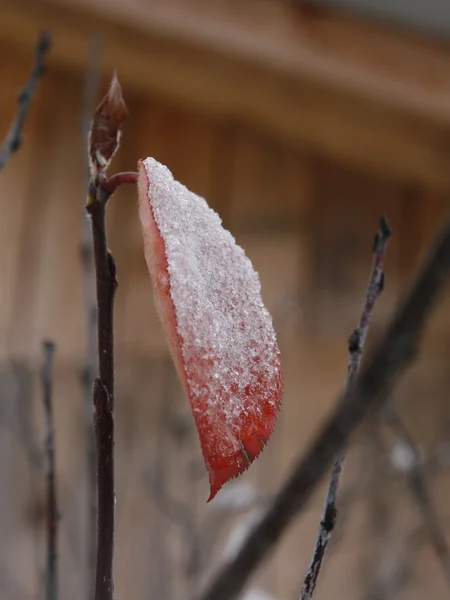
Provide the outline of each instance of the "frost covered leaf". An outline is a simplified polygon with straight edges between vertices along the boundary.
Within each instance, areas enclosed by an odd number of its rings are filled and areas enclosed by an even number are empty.
[[[274,426],[283,390],[283,379],[278,348],[271,318],[262,302],[259,278],[242,248],[237,245],[232,235],[222,227],[220,219],[204,200],[173,179],[169,169],[149,158],[139,164],[139,207],[144,239],[145,255],[154,287],[156,307],[166,333],[177,370],[191,404],[210,481],[210,501],[227,480],[242,473],[259,454],[269,439]]]
[[[114,72],[108,92],[95,111],[89,135],[89,154],[91,174],[94,178],[97,173],[105,170],[109,164],[119,145],[121,132],[121,128],[127,116],[127,109],[123,98],[121,86],[115,72]]]

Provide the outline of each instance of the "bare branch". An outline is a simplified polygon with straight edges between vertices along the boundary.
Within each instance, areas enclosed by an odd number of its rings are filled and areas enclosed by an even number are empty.
[[[108,200],[120,183],[137,182],[137,174],[119,174],[108,179],[106,175],[107,166],[118,147],[123,123],[127,112],[117,75],[114,73],[107,93],[95,111],[90,130],[88,148],[90,161],[91,177],[86,205],[86,210],[91,219],[96,285],[98,353],[99,375],[94,382],[94,423],[97,446],[97,481],[98,503],[96,576],[95,581],[95,600],[112,600],[114,591],[113,566],[115,515],[114,469],[114,329],[113,324],[115,292],[117,288],[116,269],[114,258],[108,248],[106,229],[106,208]]]
[[[43,342],[44,357],[41,375],[45,418],[45,456],[47,487],[46,489],[47,503],[47,557],[46,580],[46,600],[58,600],[58,561],[57,544],[59,513],[57,501],[55,458],[55,447],[52,396],[52,365],[55,346],[51,340]]]
[[[450,554],[445,535],[441,528],[438,517],[429,492],[426,474],[422,468],[420,454],[414,441],[403,421],[393,407],[390,407],[388,419],[388,423],[399,438],[403,444],[407,446],[413,457],[413,461],[408,476],[409,484],[412,495],[423,519],[424,524],[433,548],[440,562],[444,576],[450,588]]]
[[[114,591],[113,572],[114,528],[115,499],[114,490],[114,425],[113,400],[108,390],[100,378],[96,378],[94,384],[94,419],[97,444],[98,509],[97,542],[97,562],[95,588],[95,600],[112,600]]]
[[[376,301],[384,286],[384,280],[383,263],[388,241],[391,234],[387,221],[382,217],[379,231],[376,235],[373,248],[373,262],[366,294],[359,322],[349,339],[349,363],[345,387],[347,391],[355,380],[360,366],[362,353],[368,333],[371,317]],[[335,526],[337,515],[336,501],[338,488],[346,454],[345,446],[336,458],[332,468],[318,533],[310,566],[304,580],[300,596],[302,600],[310,600],[314,593],[324,557]]]
[[[4,168],[10,158],[20,147],[22,139],[22,132],[37,85],[45,70],[45,56],[51,45],[51,39],[49,34],[44,32],[40,36],[36,47],[35,58],[35,62],[29,79],[27,83],[20,93],[18,100],[19,107],[16,117],[11,126],[0,153],[0,172]]]
[[[387,398],[397,381],[414,359],[426,320],[434,304],[448,282],[450,271],[450,226],[448,222],[437,240],[404,302],[398,308],[380,343],[374,347],[356,380],[340,397],[336,406],[318,433],[307,451],[296,465],[287,481],[276,496],[265,515],[251,533],[234,559],[225,565],[202,596],[200,600],[228,600],[237,596],[253,572],[274,547],[293,520],[303,508],[333,459],[345,446],[350,436],[370,409],[374,410],[380,408]]]
[[[97,445],[98,522],[97,527],[97,559],[95,593],[95,600],[113,600],[113,556],[114,534],[114,510],[115,506],[114,487],[114,357],[113,316],[114,297],[117,286],[115,262],[107,246],[105,211],[109,194],[92,184],[90,191],[90,200],[86,207],[91,220],[94,250],[97,296],[97,309],[98,357],[100,377],[94,380],[94,422]]]

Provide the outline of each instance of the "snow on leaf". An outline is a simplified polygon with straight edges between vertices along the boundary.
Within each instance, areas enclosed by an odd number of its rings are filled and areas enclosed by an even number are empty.
[[[210,481],[210,501],[226,481],[242,473],[259,454],[271,435],[278,411],[283,389],[283,378],[278,347],[270,315],[263,305],[259,278],[250,261],[229,232],[223,228],[219,217],[204,200],[175,180],[168,169],[149,157],[139,164],[139,207],[143,233],[145,255],[154,287],[156,307],[165,331],[176,367],[191,404]]]

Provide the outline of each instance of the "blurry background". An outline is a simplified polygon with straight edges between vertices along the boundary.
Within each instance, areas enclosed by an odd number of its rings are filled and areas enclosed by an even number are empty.
[[[450,48],[441,27],[440,39],[432,39],[432,29],[372,20],[371,13],[339,11],[339,0],[330,7],[276,0],[2,0],[0,7],[0,132],[5,135],[16,109],[17,94],[28,76],[39,31],[46,28],[54,34],[48,69],[32,105],[23,147],[0,175],[0,597],[6,600],[42,598],[45,557],[45,515],[43,461],[43,419],[38,378],[44,337],[57,342],[54,400],[60,511],[60,597],[69,600],[90,597],[92,520],[90,479],[92,335],[92,286],[83,207],[87,181],[84,125],[94,94],[98,103],[116,67],[129,111],[121,149],[111,171],[135,169],[137,159],[151,155],[168,165],[177,179],[208,199],[250,257],[261,276],[264,299],[274,318],[287,382],[283,408],[271,443],[253,467],[206,506],[207,479],[188,405],[179,388],[156,315],[142,249],[135,194],[131,188],[120,190],[109,206],[109,243],[117,261],[119,286],[116,303],[117,360],[116,455],[117,489],[116,598],[174,600],[194,595],[218,562],[230,555],[307,444],[344,383],[347,361],[347,338],[357,323],[371,264],[371,246],[381,213],[386,215],[393,229],[386,267],[386,287],[376,307],[371,338],[376,338],[445,214],[450,180]],[[342,485],[339,522],[315,598],[419,599],[448,597],[448,585],[410,488],[415,458],[404,441],[390,431],[382,414],[354,438]],[[450,308],[448,298],[432,316],[419,360],[391,400],[417,444],[442,533],[449,538],[450,448]],[[249,598],[296,599],[311,555],[322,506],[322,489],[249,587]]]

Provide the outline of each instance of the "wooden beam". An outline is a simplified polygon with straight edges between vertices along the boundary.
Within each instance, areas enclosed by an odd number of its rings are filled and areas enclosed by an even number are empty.
[[[54,31],[53,60],[66,68],[85,69],[88,39],[95,30],[102,34],[104,50],[102,69],[108,73],[116,66],[124,86],[144,94],[158,95],[168,100],[221,119],[244,120],[288,144],[304,147],[310,152],[400,180],[418,182],[432,188],[450,190],[450,48],[378,27],[326,14],[310,16],[299,13],[295,7],[271,0],[246,0],[245,6],[230,0],[219,2],[167,0],[163,3],[111,0],[3,0],[0,7],[0,39],[31,49],[38,29],[45,27]]]

